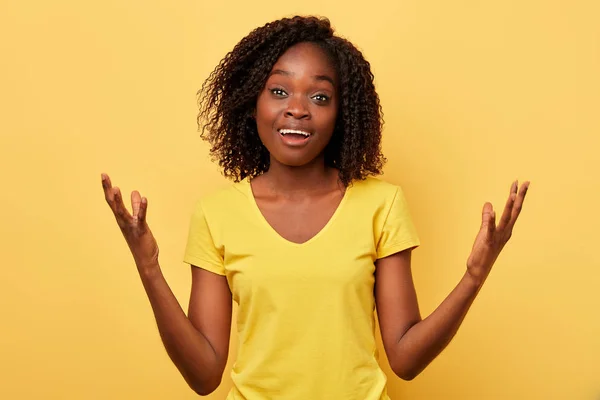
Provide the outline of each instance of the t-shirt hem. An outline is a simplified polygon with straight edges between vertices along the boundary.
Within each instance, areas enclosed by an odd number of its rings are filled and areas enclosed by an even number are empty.
[[[206,270],[223,276],[226,275],[225,271],[222,266],[210,261],[204,259],[198,258],[188,255],[186,255],[183,260],[186,263]]]
[[[399,242],[399,243],[387,246],[377,253],[377,259],[383,258],[402,251],[411,248],[417,247],[421,244],[419,240],[408,240],[410,241]]]

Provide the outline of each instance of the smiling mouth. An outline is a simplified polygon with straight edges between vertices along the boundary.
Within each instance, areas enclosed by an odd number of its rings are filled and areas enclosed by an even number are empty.
[[[284,144],[289,147],[302,147],[306,145],[310,140],[313,135],[309,132],[302,130],[281,128],[283,129],[278,129],[279,136]]]
[[[292,129],[278,129],[279,133],[283,136],[295,136],[307,138],[312,135],[310,133],[305,131]]]

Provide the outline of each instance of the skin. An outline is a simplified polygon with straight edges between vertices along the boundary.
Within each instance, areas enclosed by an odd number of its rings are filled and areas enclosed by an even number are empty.
[[[343,198],[345,189],[338,178],[338,171],[325,165],[323,152],[333,133],[338,111],[338,79],[336,71],[323,50],[314,44],[300,43],[287,50],[274,65],[263,90],[258,97],[255,116],[259,136],[270,154],[270,167],[267,172],[252,180],[251,184],[255,199],[266,220],[285,239],[299,243],[307,241],[324,227]],[[304,148],[292,148],[284,144],[278,131],[281,127],[291,129],[300,129],[311,133],[311,137]]]
[[[137,269],[153,310],[161,338],[168,354],[190,387],[200,395],[206,395],[212,392],[219,386],[227,360],[231,322],[232,299],[226,279],[223,277],[198,268],[192,268],[192,290],[187,317],[163,276],[158,260],[159,250],[155,239],[146,221],[148,202],[137,190],[131,193],[132,214],[126,209],[119,187],[113,187],[108,174],[102,174],[102,184],[106,200],[115,216],[118,225],[132,253]]]
[[[495,220],[495,212],[491,203],[485,203],[482,213],[482,223],[467,261],[467,268],[459,283],[433,313],[425,319],[421,319],[411,272],[411,251],[407,250],[376,261],[375,286],[375,296],[383,343],[391,367],[397,376],[405,380],[412,380],[445,348],[456,333],[466,314],[489,274],[494,263],[511,236],[515,224],[522,209],[529,182],[523,183],[519,191],[517,180],[511,186],[510,193],[498,226]]]
[[[307,241],[322,229],[336,209],[344,193],[336,170],[325,165],[323,151],[331,137],[338,111],[337,76],[325,53],[313,44],[301,43],[290,48],[276,63],[270,76],[257,101],[255,116],[260,138],[271,154],[270,170],[251,181],[251,185],[258,205],[268,222],[284,238],[299,243]],[[514,181],[498,225],[492,204],[485,203],[482,213],[482,222],[461,280],[439,307],[425,319],[421,319],[411,272],[411,249],[377,260],[374,292],[385,351],[394,373],[404,380],[413,379],[445,348],[455,334],[503,248],[509,240],[522,208],[529,182],[525,182],[518,190],[518,183]],[[231,322],[232,296],[225,278],[192,265],[192,285],[189,309],[186,316],[162,275],[158,260],[158,246],[146,222],[148,202],[137,190],[131,193],[132,214],[126,209],[119,188],[113,187],[108,176],[102,173],[102,184],[106,199],[129,246],[154,313],[162,340],[170,357],[192,389],[202,396],[213,392],[220,383],[228,356]],[[291,148],[283,145],[276,129],[283,126],[301,127],[314,134],[309,144],[301,148]],[[322,93],[330,98],[323,102]]]

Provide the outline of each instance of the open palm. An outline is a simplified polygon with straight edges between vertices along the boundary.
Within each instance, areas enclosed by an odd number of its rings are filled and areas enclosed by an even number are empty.
[[[107,174],[102,174],[102,184],[106,200],[111,209],[131,251],[138,268],[153,265],[158,262],[158,245],[146,221],[147,204],[147,199],[141,196],[138,191],[132,191],[131,196],[132,210],[133,214],[129,213],[124,204],[121,193],[118,187],[112,187],[110,179]]]
[[[518,190],[518,180],[511,185],[510,193],[498,225],[496,226],[496,217],[495,212],[491,203],[485,203],[482,213],[482,224],[479,232],[476,238],[470,255],[467,262],[467,270],[470,275],[478,281],[481,282],[485,280],[501,251],[512,235],[513,229],[516,222],[522,209],[523,203],[530,183],[526,182],[522,184],[520,190]]]

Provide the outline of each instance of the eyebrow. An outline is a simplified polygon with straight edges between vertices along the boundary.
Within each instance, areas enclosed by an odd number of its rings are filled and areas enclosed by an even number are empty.
[[[327,75],[314,75],[313,78],[318,81],[327,81],[331,83],[331,85],[335,87],[334,79]],[[292,72],[284,70],[278,69],[274,69],[269,75],[269,77],[276,74],[278,75],[291,76],[295,75]]]

